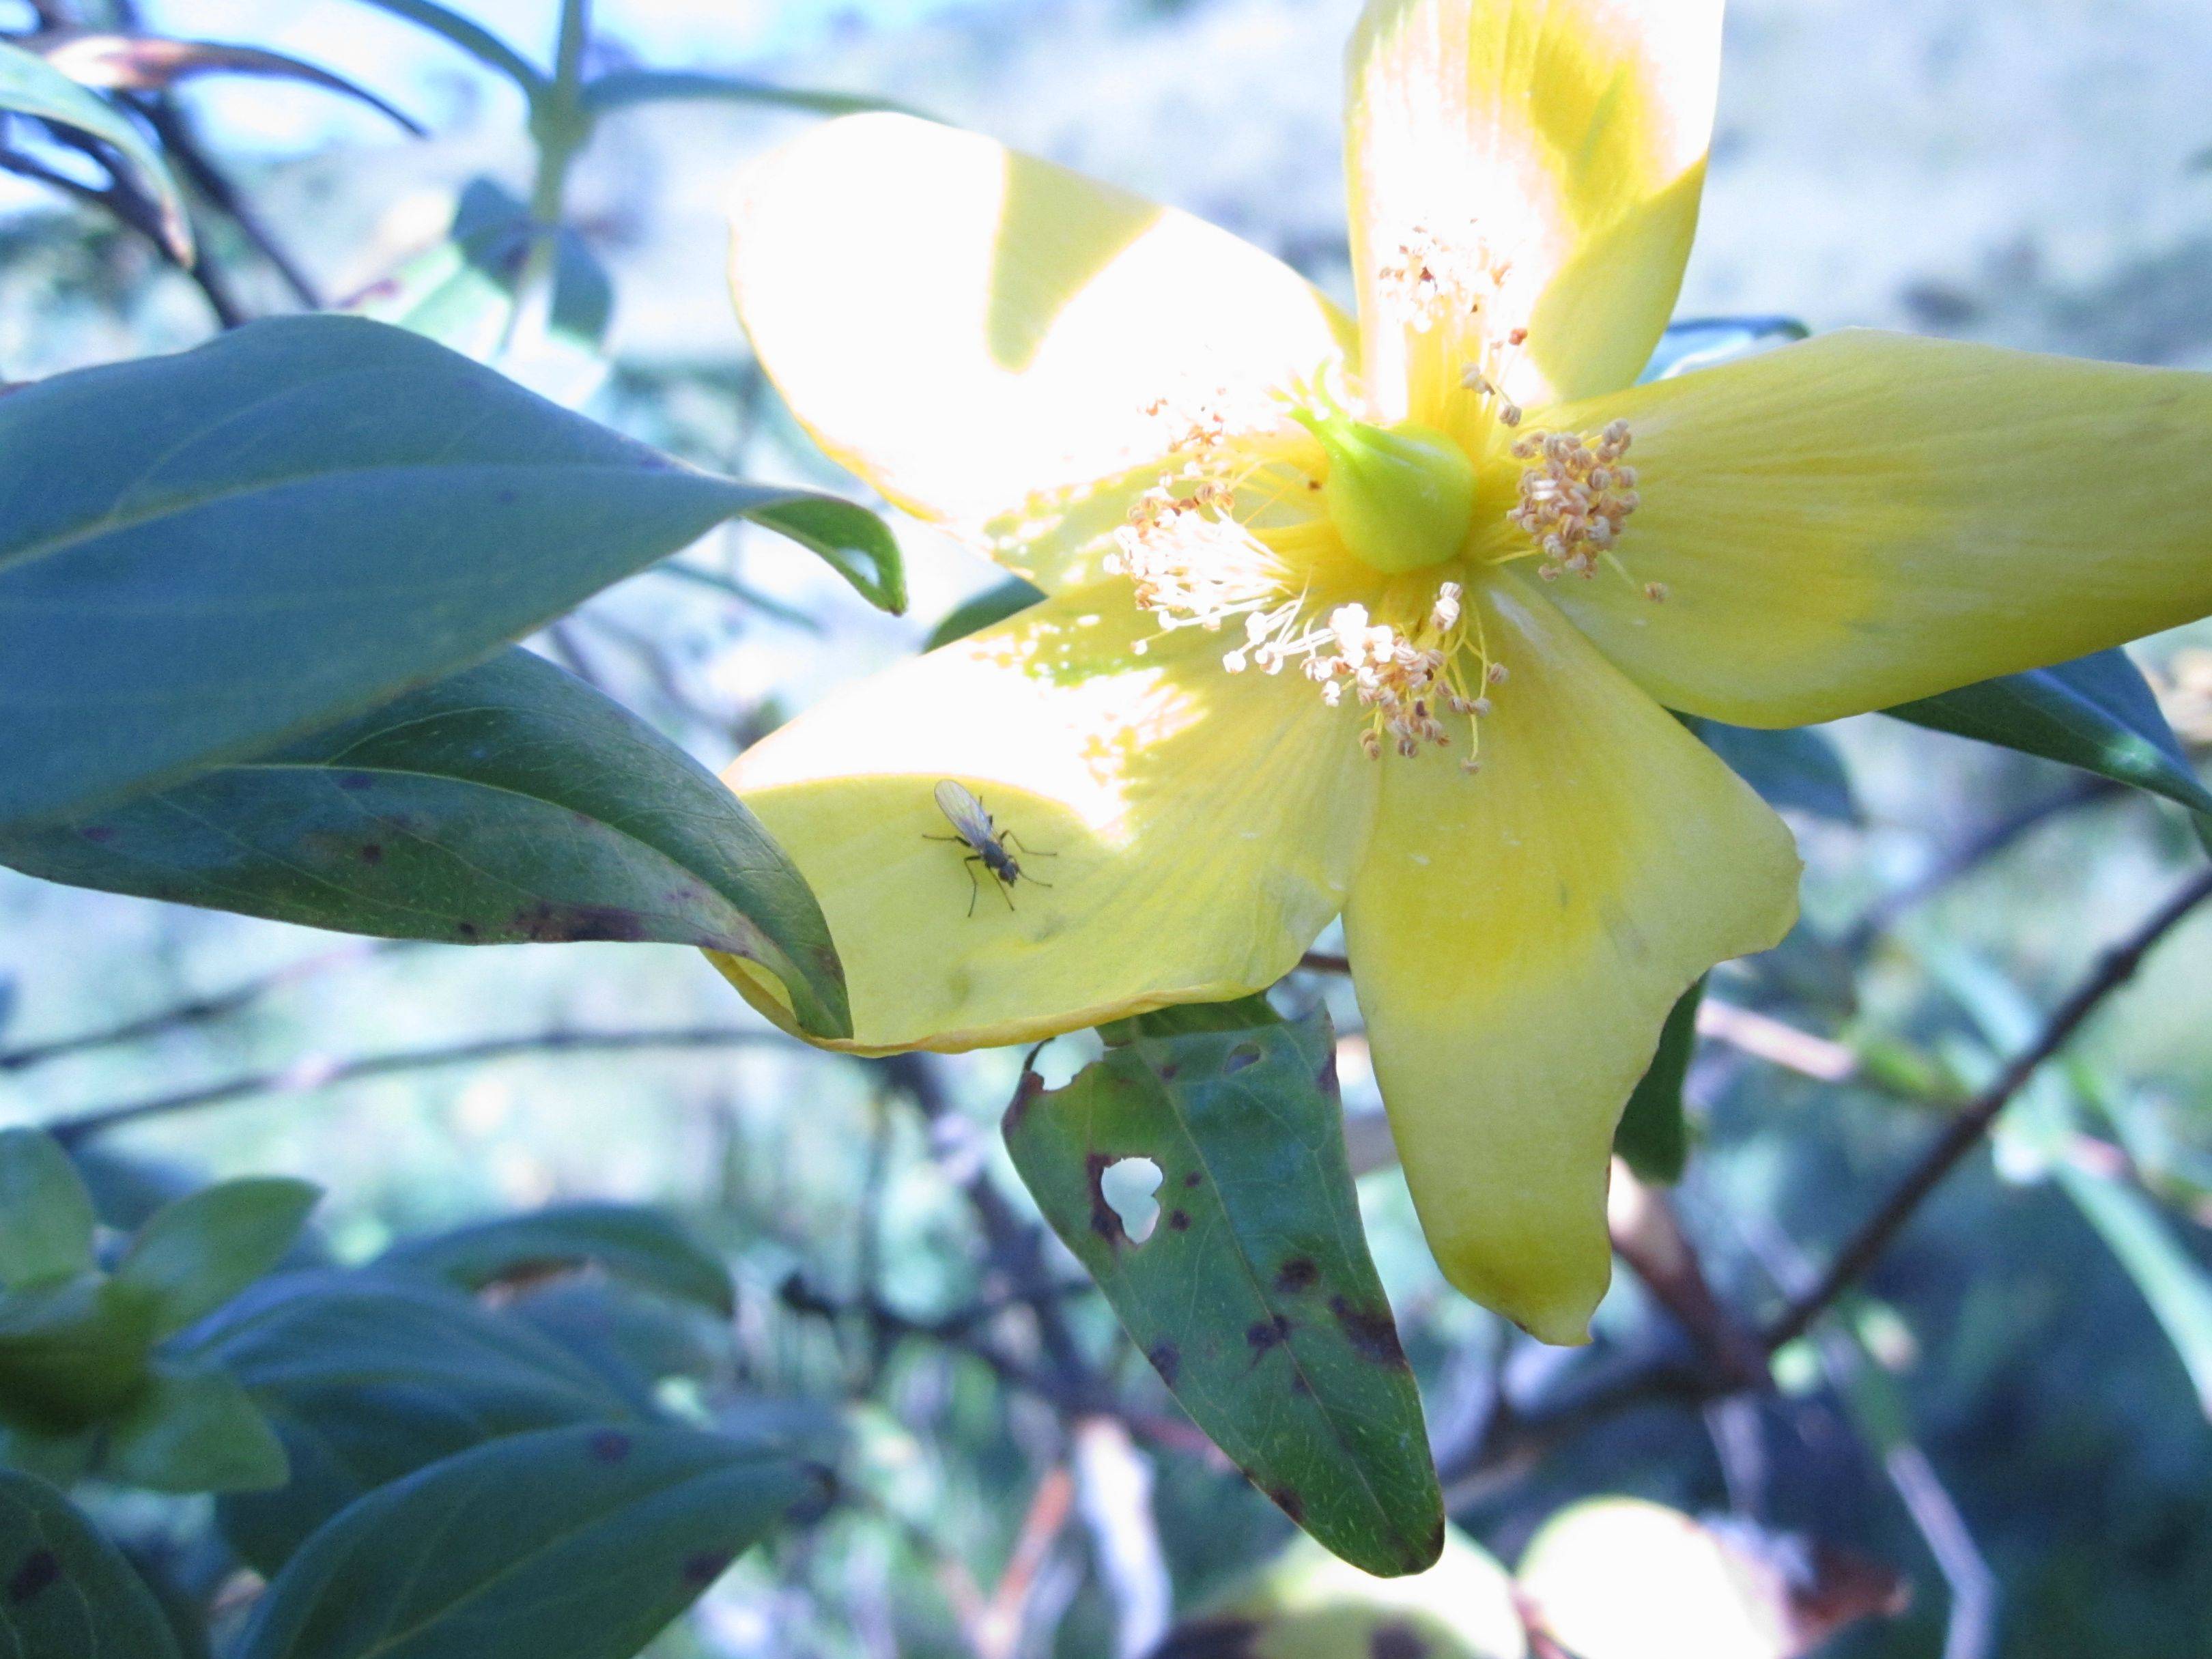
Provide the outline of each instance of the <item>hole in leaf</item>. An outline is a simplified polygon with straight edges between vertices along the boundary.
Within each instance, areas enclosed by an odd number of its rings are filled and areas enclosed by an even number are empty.
[[[1162,1170],[1152,1158],[1139,1157],[1118,1159],[1099,1173],[1099,1191],[1105,1203],[1115,1212],[1128,1239],[1133,1243],[1142,1243],[1152,1235],[1158,1223],[1162,1208],[1152,1195],[1164,1181]]]

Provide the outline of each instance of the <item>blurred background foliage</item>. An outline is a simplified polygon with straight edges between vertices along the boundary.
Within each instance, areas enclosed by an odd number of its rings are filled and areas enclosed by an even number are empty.
[[[1273,1560],[1291,1530],[1188,1425],[1064,1253],[1042,1248],[994,1131],[1018,1073],[1009,1053],[865,1066],[769,1040],[695,952],[612,944],[466,951],[381,944],[43,884],[0,870],[0,1122],[166,1106],[78,1145],[112,1220],[136,1225],[159,1195],[221,1176],[299,1175],[325,1187],[312,1249],[343,1264],[480,1218],[591,1200],[658,1206],[729,1269],[730,1316],[657,1285],[560,1310],[562,1283],[530,1289],[540,1314],[611,1329],[691,1410],[778,1422],[839,1462],[845,1500],[749,1556],[650,1650],[659,1659],[746,1655],[1345,1654],[1523,1651],[1498,1561],[1518,1566],[1581,1659],[1677,1653],[1863,1655],[2212,1656],[2212,921],[2185,924],[1930,1202],[1833,1319],[1782,1352],[1775,1391],[1704,1401],[1613,1389],[1691,1342],[1636,1275],[1621,1273],[1587,1352],[1533,1346],[1442,1286],[1388,1154],[1348,994],[1326,971],[1300,976],[1284,998],[1330,1006],[1373,1249],[1419,1376],[1455,1522],[1451,1606],[1279,1621],[1339,1597],[1317,1553]],[[1863,322],[2151,363],[2212,368],[2212,11],[2177,0],[1735,0],[1711,185],[1683,314],[1790,311],[1816,329]],[[1672,1205],[1724,1304],[1770,1308],[1869,1212],[1954,1102],[2027,1042],[2046,1009],[2205,857],[2172,807],[2053,766],[1873,717],[1828,729],[1815,750],[1759,750],[1807,854],[1806,922],[1778,952],[1716,975],[1686,1086],[1696,1150]],[[496,354],[512,216],[544,182],[514,85],[449,45],[356,0],[148,0],[99,20],[285,52],[375,93],[428,136],[343,90],[285,79],[191,78],[161,106],[220,174],[186,181],[204,248],[198,282],[146,234],[31,179],[0,185],[0,380],[186,346],[235,316],[344,303]],[[1353,0],[608,0],[586,54],[595,74],[647,63],[890,100],[961,121],[1212,217],[1343,289],[1335,61]],[[851,488],[813,454],[750,368],[723,290],[720,193],[742,159],[812,114],[720,94],[609,110],[566,172],[559,297],[516,377],[649,442],[738,476]],[[813,562],[761,556],[741,526],[599,597],[534,643],[714,766],[827,688],[915,648],[939,617],[998,579],[969,555],[904,526],[913,605],[903,619],[872,611]],[[112,1491],[97,1512],[173,1595],[234,1599],[239,1582],[207,1540],[207,1504]],[[2200,626],[2136,649],[2191,757],[2212,751],[2212,633]],[[552,0],[472,0],[469,14],[550,63]],[[1056,1083],[1084,1056],[1071,1039],[1040,1062]],[[1680,1512],[1572,1505],[1614,1494]]]

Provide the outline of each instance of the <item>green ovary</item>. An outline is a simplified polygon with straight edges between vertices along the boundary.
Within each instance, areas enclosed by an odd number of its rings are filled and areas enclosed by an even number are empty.
[[[1348,551],[1374,569],[1392,574],[1423,569],[1460,555],[1473,526],[1476,489],[1474,467],[1460,447],[1440,431],[1407,422],[1385,428],[1356,421],[1343,413],[1299,410],[1293,416],[1320,442],[1329,460],[1322,493],[1332,522]]]

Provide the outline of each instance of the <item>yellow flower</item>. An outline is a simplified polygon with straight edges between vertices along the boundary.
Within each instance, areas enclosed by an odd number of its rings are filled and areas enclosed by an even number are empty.
[[[1668,382],[1632,388],[1673,307],[1698,210],[1717,77],[1721,0],[1375,0],[1350,45],[1347,155],[1358,325],[1276,260],[1218,229],[968,134],[896,116],[863,116],[815,130],[749,173],[735,215],[734,290],[760,362],[822,446],[908,511],[968,537],[1051,596],[1012,621],[846,690],[740,758],[729,777],[813,883],[845,959],[859,1051],[1012,1044],[1177,1001],[1226,999],[1271,984],[1340,913],[1378,1077],[1423,1225],[1450,1280],[1548,1340],[1580,1340],[1609,1271],[1602,1205],[1613,1127],[1677,994],[1716,961],[1772,946],[1792,922],[1799,863],[1786,829],[1665,709],[1767,726],[1826,720],[2097,649],[2212,611],[2212,379],[1849,331]],[[946,779],[969,788],[1015,840],[1012,885],[965,861],[934,796]],[[733,960],[725,969],[773,1018],[777,993]]]

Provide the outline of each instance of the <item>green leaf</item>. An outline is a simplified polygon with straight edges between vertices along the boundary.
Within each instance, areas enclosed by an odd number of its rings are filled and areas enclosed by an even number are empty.
[[[2115,648],[2043,669],[2002,677],[1883,711],[1909,722],[2061,763],[2166,797],[2198,813],[2212,812],[2212,795],[2195,775],[2143,678],[2124,650]]]
[[[0,42],[0,109],[57,123],[88,135],[112,147],[136,173],[161,210],[163,240],[180,263],[190,264],[194,258],[193,238],[180,192],[161,155],[122,112],[84,88],[35,54],[15,45]]]
[[[594,1265],[611,1275],[724,1315],[735,1311],[734,1289],[727,1265],[662,1212],[650,1208],[610,1203],[579,1202],[495,1219],[392,1246],[375,1264],[380,1268],[427,1275],[474,1291],[496,1283]]]
[[[91,1194],[58,1143],[36,1128],[0,1130],[0,1287],[15,1291],[70,1278],[93,1268],[95,1215]]]
[[[405,20],[440,37],[467,54],[511,78],[533,103],[551,88],[548,78],[520,54],[497,36],[434,0],[362,0],[365,3]]]
[[[149,1218],[115,1269],[109,1292],[146,1309],[156,1339],[180,1331],[228,1302],[281,1263],[322,1194],[312,1183],[283,1177],[250,1177],[222,1182],[175,1200]]]
[[[2203,1413],[2212,1419],[2212,1277],[2176,1238],[2152,1200],[2124,1181],[2066,1155],[2052,1164],[2052,1176],[2090,1223],[2143,1297],[2188,1374]]]
[[[112,1427],[100,1472],[120,1482],[164,1492],[187,1493],[264,1490],[283,1486],[288,1478],[287,1455],[272,1429],[235,1378],[214,1365],[164,1359],[155,1362],[151,1383]]]
[[[152,1335],[143,1306],[122,1304],[111,1295],[112,1284],[95,1272],[0,1297],[0,1422],[40,1437],[66,1437],[94,1425],[123,1409],[145,1382]]]
[[[1438,1558],[1445,1523],[1416,1386],[1366,1245],[1343,1140],[1331,1030],[1325,1012],[1286,1024],[1246,1001],[1240,1028],[1204,1030],[1188,1010],[1123,1023],[1105,1056],[1056,1091],[1029,1075],[1004,1121],[1008,1152],[1048,1221],[1097,1281],[1125,1326],[1191,1417],[1269,1498],[1320,1542],[1357,1566],[1386,1577],[1424,1570]],[[1141,1242],[1131,1237],[1103,1183],[1117,1164],[1145,1158],[1160,1172],[1158,1224]]]
[[[1046,596],[1042,590],[1020,577],[1011,577],[961,603],[945,616],[928,635],[923,649],[931,651],[1000,623],[1042,601]]]
[[[1860,823],[1860,813],[1846,769],[1831,738],[1814,728],[1753,729],[1693,718],[1684,723],[1771,805],[1849,825]]]
[[[699,71],[641,68],[616,70],[601,76],[584,86],[580,100],[583,110],[593,118],[611,111],[652,102],[704,100],[800,110],[830,116],[890,110],[912,113],[906,106],[873,96],[782,87],[746,77]]]
[[[538,1331],[444,1288],[372,1273],[313,1272],[268,1279],[214,1319],[196,1354],[234,1374],[272,1425],[289,1456],[291,1479],[281,1491],[225,1498],[217,1509],[224,1535],[252,1565],[273,1573],[314,1529],[365,1493],[447,1456],[506,1435],[629,1414],[631,1396]]]
[[[1639,384],[1668,379],[1809,337],[1810,328],[1796,319],[1778,314],[1682,319],[1669,325],[1639,380]]]
[[[1631,1097],[1615,1133],[1614,1151],[1641,1179],[1670,1185],[1680,1180],[1688,1158],[1689,1137],[1683,1104],[1683,1087],[1696,1043],[1696,1022],[1706,981],[1701,977],[1678,1001],[1664,1023],[1655,1057]]]
[[[823,1497],[825,1476],[786,1455],[683,1427],[599,1425],[556,1430],[498,1441],[442,1462],[360,1500],[313,1536],[271,1583],[236,1650],[239,1659],[629,1659],[708,1588],[726,1565],[797,1507]]]
[[[565,227],[556,231],[553,281],[544,335],[528,356],[510,337],[530,249],[541,231],[525,203],[489,179],[476,179],[463,191],[447,239],[353,297],[344,309],[354,314],[408,329],[483,362],[493,364],[531,389],[570,407],[580,405],[604,383],[609,367],[601,349],[613,310],[612,281],[580,235]]]
[[[260,752],[479,660],[611,581],[678,550],[728,517],[747,517],[808,545],[879,603],[902,601],[896,545],[878,520],[850,502],[698,472],[535,397],[499,374],[407,331],[352,318],[314,315],[252,323],[191,352],[63,374],[0,398],[0,824],[65,817],[221,760]]]
[[[178,1659],[178,1650],[160,1606],[146,1584],[120,1553],[53,1486],[28,1475],[0,1468],[0,1649],[15,1659]]]
[[[76,821],[0,834],[0,863],[51,880],[371,935],[471,944],[590,939],[668,941],[733,953],[757,962],[784,982],[802,1028],[829,1037],[851,1035],[843,972],[819,908],[795,867],[738,798],[676,744],[603,694],[526,650],[513,647],[496,658],[266,756],[215,769]]]

